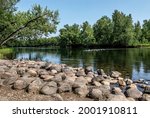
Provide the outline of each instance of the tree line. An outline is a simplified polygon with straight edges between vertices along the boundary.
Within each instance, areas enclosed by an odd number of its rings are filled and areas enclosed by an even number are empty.
[[[50,34],[57,32],[57,26],[59,23],[59,15],[58,11],[50,11],[47,7],[43,8],[39,5],[34,5],[31,10],[23,11],[17,11],[16,4],[21,0],[0,0],[0,46],[10,46],[45,46],[58,45],[62,47],[88,47],[93,46],[93,47],[97,46],[116,47],[123,47],[143,45],[149,45],[150,41],[150,20],[144,20],[142,24],[138,21],[134,24],[131,14],[127,15],[120,11],[116,10],[113,13],[111,18],[104,16],[99,19],[92,26],[86,21],[80,25],[76,23],[72,25],[66,24],[63,28],[59,30],[59,36],[50,38]]]

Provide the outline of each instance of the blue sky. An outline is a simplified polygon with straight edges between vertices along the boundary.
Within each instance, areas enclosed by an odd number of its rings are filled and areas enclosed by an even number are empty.
[[[59,16],[60,22],[60,23],[58,26],[58,30],[64,26],[66,24],[70,24],[70,25],[74,23],[81,24],[85,21],[87,21],[91,24],[93,24],[99,19],[103,16],[106,15],[111,18],[111,16],[115,9],[116,9],[125,13],[126,14],[132,13],[133,20],[135,23],[138,19],[141,23],[145,19],[150,19],[150,0],[22,0],[17,4],[18,10],[24,11],[30,9],[35,4],[39,4],[44,7],[47,6],[49,9],[54,10],[58,10],[60,14]]]

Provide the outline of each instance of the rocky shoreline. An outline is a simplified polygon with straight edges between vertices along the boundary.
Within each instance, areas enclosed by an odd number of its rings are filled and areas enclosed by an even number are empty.
[[[13,100],[17,101],[18,100],[34,100],[32,101],[41,100],[48,100],[53,101],[51,100],[62,101],[80,101],[78,100],[87,101],[143,101],[150,101],[150,85],[143,80],[132,81],[131,79],[122,78],[120,72],[116,71],[112,71],[109,75],[105,73],[101,68],[95,72],[94,72],[92,67],[88,67],[84,68],[80,67],[76,68],[71,67],[64,64],[55,64],[47,62],[40,61],[20,60],[0,60],[0,100],[3,101],[9,100],[9,101]]]

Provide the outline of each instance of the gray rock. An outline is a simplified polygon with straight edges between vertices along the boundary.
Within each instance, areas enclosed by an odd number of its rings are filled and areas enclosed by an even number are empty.
[[[125,95],[128,97],[131,97],[135,99],[138,99],[142,97],[142,91],[141,93],[138,89],[134,88],[130,88],[125,91]]]
[[[51,75],[42,75],[39,77],[45,81],[49,81],[53,79],[55,77]]]
[[[12,73],[8,72],[4,72],[6,73],[1,74],[1,79],[5,79],[9,78],[13,76]]]
[[[111,92],[113,93],[111,94],[119,95],[123,95],[123,94],[122,90],[118,87],[113,87]]]
[[[65,83],[63,82],[61,83],[60,84],[60,85],[58,89],[59,94],[60,93],[65,92],[72,92],[72,87],[69,83]]]
[[[17,74],[21,76],[21,77],[26,73],[27,69],[28,68],[22,67],[18,68],[17,69]]]
[[[92,89],[92,90],[89,95],[91,98],[101,100],[103,98],[103,94],[101,90],[99,89]]]
[[[101,76],[106,75],[103,69],[98,69],[97,71],[98,75],[103,75]]]
[[[125,81],[127,85],[130,85],[134,82],[130,79],[126,79]]]
[[[142,99],[144,101],[150,101],[150,94],[143,94]]]
[[[105,80],[103,76],[101,75],[95,77],[91,80],[94,81],[100,82],[104,80]]]
[[[40,91],[42,94],[49,95],[56,94],[57,90],[57,83],[56,83],[52,81],[48,83],[43,86]]]
[[[84,76],[85,76],[85,72],[84,69],[80,69],[82,70],[78,70],[76,74],[77,77]]]
[[[61,95],[59,94],[52,94],[51,96],[55,98],[56,101],[63,101],[63,99]]]
[[[92,84],[97,87],[101,86],[102,84],[100,82],[94,81],[93,80]]]
[[[54,78],[51,79],[57,83],[60,82],[62,82],[62,76],[60,74],[56,74],[54,77]]]
[[[120,79],[118,81],[119,86],[126,86],[126,84],[124,80]]]
[[[12,77],[5,79],[3,82],[4,85],[10,85],[14,84],[17,79],[18,78]]]
[[[89,92],[88,88],[86,87],[88,86],[83,86],[75,89],[75,93],[79,95],[81,97],[86,97]]]
[[[65,80],[64,81],[65,83],[69,83],[72,87],[77,77],[75,76],[71,76],[73,77],[66,76]]]
[[[14,89],[21,90],[27,87],[27,85],[26,81],[22,80],[16,80],[13,86]]]
[[[104,80],[100,83],[104,85],[110,86],[110,82],[106,80]]]
[[[29,77],[31,76],[27,77],[29,76],[27,75],[24,76],[19,79],[26,81],[26,82],[28,85],[34,81],[34,80],[38,78],[36,77]]]
[[[88,82],[85,78],[81,76],[82,77],[77,77],[73,85],[73,88],[77,88],[85,86]]]
[[[28,74],[29,72],[30,76],[35,77],[37,76],[37,72],[35,70],[31,69],[29,71],[28,69]]]
[[[88,74],[88,73],[93,71],[93,67],[91,66],[89,66],[85,68],[85,73]]]
[[[115,78],[119,78],[117,77],[121,76],[121,73],[117,71],[111,71],[111,77]]]
[[[128,99],[123,95],[115,95],[111,94],[107,100],[108,101],[128,101]]]
[[[150,86],[147,85],[144,89],[144,93],[146,93],[150,94]]]

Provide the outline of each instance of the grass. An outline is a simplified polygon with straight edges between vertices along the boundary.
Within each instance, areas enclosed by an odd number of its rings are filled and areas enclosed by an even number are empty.
[[[13,50],[10,48],[0,48],[0,57],[1,59],[4,58],[5,55],[12,53]]]

